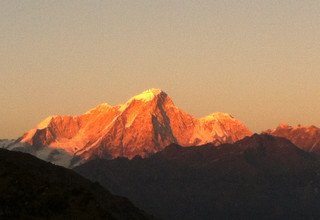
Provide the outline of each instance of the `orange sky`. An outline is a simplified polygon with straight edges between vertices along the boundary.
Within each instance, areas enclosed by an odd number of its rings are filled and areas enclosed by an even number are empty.
[[[252,130],[257,132],[273,127],[282,122],[320,125],[319,85],[320,81],[320,2],[308,0],[304,1],[287,0],[253,1],[238,0],[196,1],[170,0],[158,1],[141,0],[133,1],[103,1],[99,0],[85,1],[31,1],[5,0],[0,2],[0,125],[0,138],[16,138],[49,115],[56,114],[80,114],[102,102],[113,104],[123,103],[129,98],[149,88],[160,88],[167,92],[179,107],[197,117],[204,116],[216,111],[228,112],[246,123]]]

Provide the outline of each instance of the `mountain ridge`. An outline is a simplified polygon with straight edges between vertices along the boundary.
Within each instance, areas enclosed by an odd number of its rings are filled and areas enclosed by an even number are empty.
[[[226,113],[214,113],[198,119],[178,108],[167,94],[159,89],[151,89],[134,96],[125,103],[120,105],[112,106],[106,103],[103,103],[91,109],[82,115],[76,116],[50,116],[41,122],[34,128],[24,134],[20,140],[21,143],[43,147],[47,147],[55,149],[62,149],[71,155],[74,155],[87,160],[94,158],[114,158],[120,156],[131,158],[137,155],[144,157],[159,151],[170,144],[175,143],[185,146],[199,145],[210,143],[217,145],[224,143],[232,143],[252,134],[252,133],[243,123]]]
[[[111,160],[98,159],[90,161],[73,169],[82,175],[105,186],[113,192],[127,197],[135,204],[148,212],[165,219],[314,219],[318,219],[320,215],[318,208],[320,204],[320,196],[319,192],[320,184],[319,172],[320,166],[319,160],[311,154],[302,150],[284,138],[264,134],[262,135],[255,134],[232,144],[224,144],[217,147],[211,144],[186,148],[173,144],[161,151],[147,158],[136,157],[130,160],[126,158],[119,158]]]

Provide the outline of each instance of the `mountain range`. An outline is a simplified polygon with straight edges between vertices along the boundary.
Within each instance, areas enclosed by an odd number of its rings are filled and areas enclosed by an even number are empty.
[[[50,116],[16,140],[0,140],[0,173],[0,219],[7,219],[139,219],[153,219],[135,206],[161,219],[320,219],[320,189],[320,128],[313,126],[292,126],[284,124],[254,135],[244,124],[227,113],[217,112],[202,118],[196,118],[177,107],[169,96],[160,89],[151,89],[133,97],[123,104],[113,106],[105,103],[101,104],[79,116]],[[75,169],[73,171],[55,165]],[[38,160],[29,153],[45,161]],[[133,203],[122,197],[128,197]]]
[[[253,134],[243,123],[226,113],[214,113],[205,117],[198,119],[194,117],[175,106],[172,100],[166,93],[159,89],[151,89],[133,97],[124,104],[113,106],[105,103],[101,104],[82,115],[78,116],[51,116],[42,121],[34,128],[27,132],[20,138],[12,143],[5,142],[1,143],[4,148],[26,152],[30,153],[42,159],[67,167],[71,167],[95,158],[105,158],[110,159],[118,157],[123,157],[132,158],[137,155],[145,157],[160,151],[170,144],[178,144],[184,147],[202,145],[208,143],[219,145],[225,143],[232,143]]]
[[[169,96],[160,89],[149,89],[131,98],[123,104],[112,106],[106,103],[101,104],[79,116],[66,116],[56,115],[47,117],[34,128],[28,131],[16,140],[0,140],[0,148],[29,153],[43,160],[62,166],[71,168],[96,158],[109,159],[120,157],[132,158],[138,155],[143,157],[147,157],[162,150],[167,146],[175,144],[185,147],[212,144],[216,146],[226,143],[233,143],[253,134],[244,124],[227,113],[216,112],[202,118],[196,118],[177,107]],[[276,128],[267,130],[262,133],[285,138],[289,140],[297,146],[306,151],[320,154],[320,129],[315,126],[291,126],[283,124]]]

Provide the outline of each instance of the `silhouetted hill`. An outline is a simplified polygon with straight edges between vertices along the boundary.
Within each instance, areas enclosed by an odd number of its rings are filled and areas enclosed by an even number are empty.
[[[301,150],[286,139],[265,135],[254,135],[232,144],[227,144],[216,147],[210,145],[188,148],[172,145],[157,153],[149,158],[136,157],[131,160],[120,158],[112,160],[94,160],[74,169],[92,180],[99,182],[113,192],[127,197],[139,207],[157,216],[167,219],[316,219],[320,218],[320,181],[319,162],[311,155]]]
[[[97,183],[93,183],[77,174],[73,171],[42,161],[28,154],[0,149],[0,219],[148,219],[147,215],[142,211],[136,208],[125,198],[113,195],[103,188]]]

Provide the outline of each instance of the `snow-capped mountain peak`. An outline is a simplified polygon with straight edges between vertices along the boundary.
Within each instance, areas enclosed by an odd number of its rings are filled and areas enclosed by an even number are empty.
[[[148,90],[147,90],[138,95],[134,96],[131,100],[138,100],[146,102],[153,100],[155,97],[160,96],[167,96],[167,94],[160,89],[150,89]]]
[[[223,143],[231,143],[243,138],[252,134],[247,127],[227,113],[214,113],[204,118],[198,119],[187,113],[175,106],[172,100],[166,93],[159,89],[151,89],[143,92],[128,100],[125,104],[114,106],[105,103],[101,104],[82,115],[78,116],[53,116],[49,117],[43,121],[35,128],[29,131],[21,137],[21,142],[37,146],[39,148],[47,148],[62,149],[72,155],[76,155],[82,158],[89,159],[97,157],[104,158],[112,158],[122,156],[131,158],[137,155],[146,156],[154,153],[173,143],[179,144],[183,146],[199,145],[208,143],[212,143],[216,145]]]

